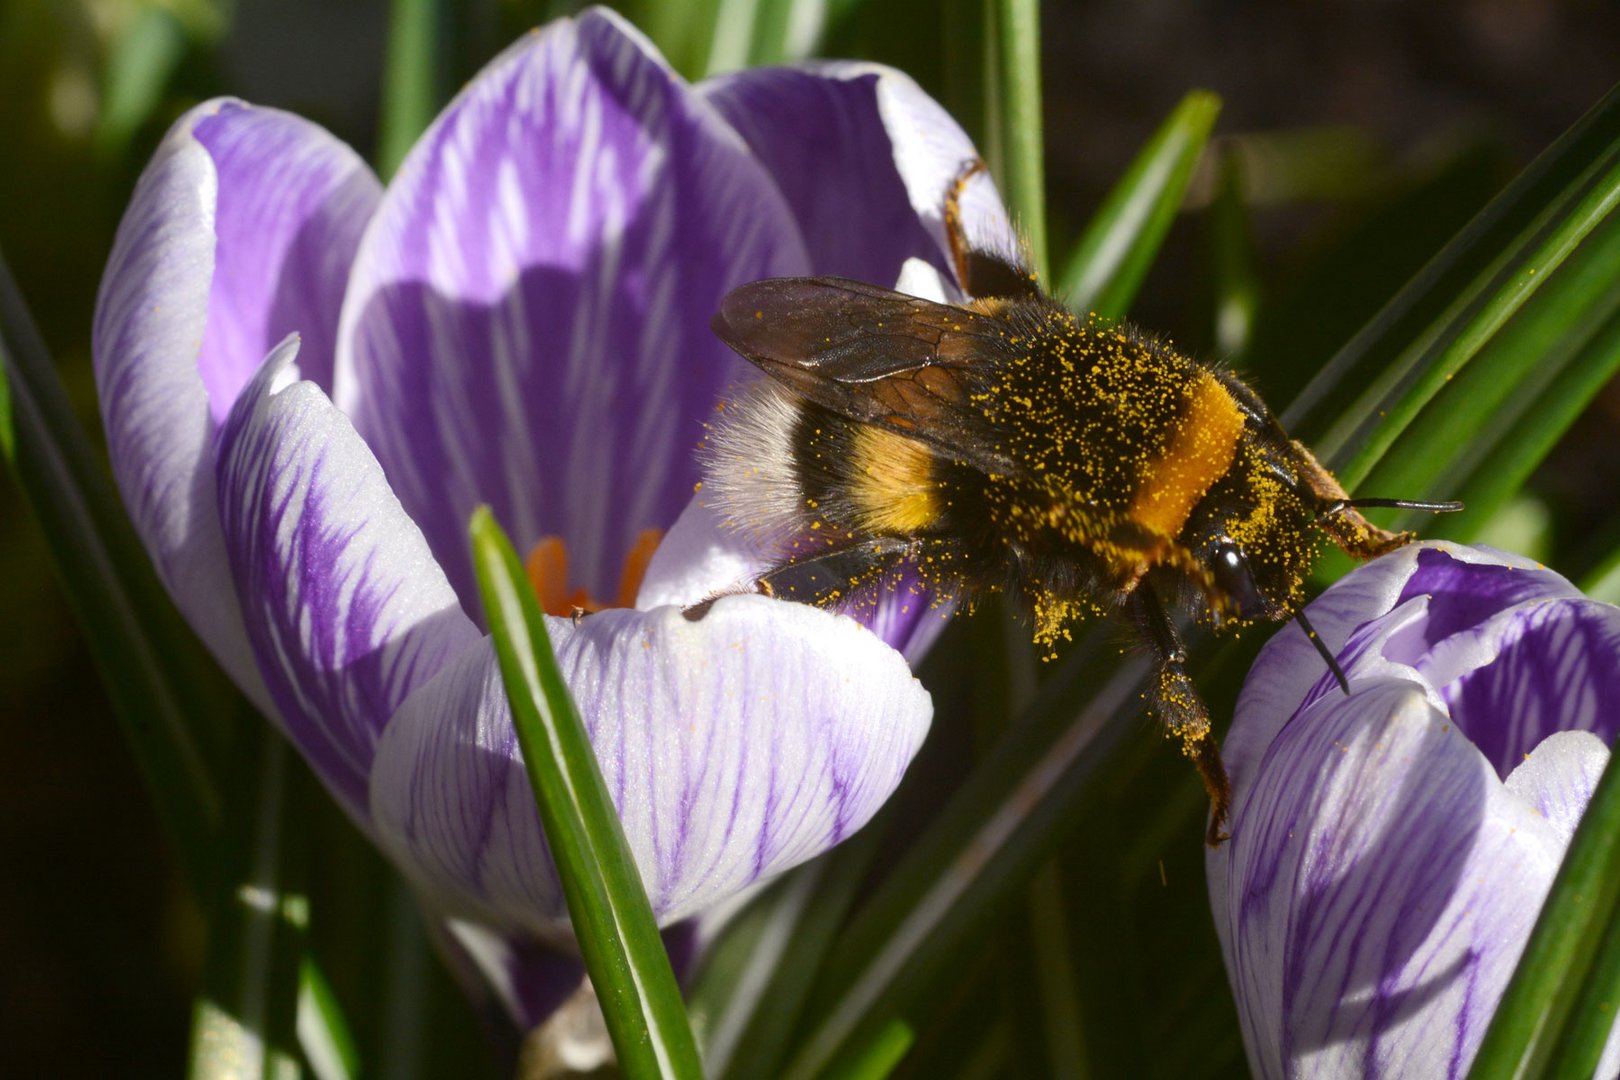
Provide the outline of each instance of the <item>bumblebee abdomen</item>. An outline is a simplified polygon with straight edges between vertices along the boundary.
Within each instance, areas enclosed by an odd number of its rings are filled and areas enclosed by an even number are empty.
[[[911,536],[931,533],[939,526],[948,502],[942,490],[942,463],[928,445],[875,425],[854,421],[809,401],[776,384],[758,383],[724,409],[708,440],[707,492],[728,519],[749,527],[768,541],[804,540],[819,535],[834,543],[855,536]]]

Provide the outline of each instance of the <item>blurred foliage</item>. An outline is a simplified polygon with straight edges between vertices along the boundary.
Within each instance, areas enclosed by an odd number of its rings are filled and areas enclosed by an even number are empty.
[[[1069,252],[1128,165],[1190,88],[1207,86],[1225,102],[1220,123],[1130,311],[1189,349],[1230,359],[1280,408],[1543,146],[1607,88],[1620,15],[1597,7],[1444,2],[1403,11],[1335,3],[1304,10],[1274,0],[1232,12],[1221,5],[1047,4],[1043,28],[1047,230],[1052,252]],[[0,130],[9,167],[0,171],[0,242],[85,430],[99,439],[87,337],[100,270],[134,180],[170,121],[193,102],[224,92],[299,111],[391,162],[434,107],[523,29],[578,8],[562,0],[322,3],[317,0],[3,0],[0,4]],[[0,674],[0,853],[9,869],[0,886],[0,1075],[175,1075],[184,1067],[190,1005],[205,976],[203,925],[74,627],[39,530],[7,473],[0,482]],[[1074,811],[1051,879],[1065,901],[1067,963],[1077,974],[1069,1034],[1093,1076],[1243,1075],[1243,1050],[1205,898],[1197,780],[1144,726],[1118,742]],[[352,1024],[360,1058],[381,1076],[500,1075],[479,1020],[439,967],[407,892],[325,798],[313,800],[300,880],[311,899],[307,936]],[[907,69],[996,156],[995,97],[985,90],[997,32],[976,0],[626,2],[623,6],[687,75],[813,54],[873,58]],[[951,953],[952,968],[858,1050],[877,1062],[907,1047],[898,1075],[998,1075],[1044,1071],[1052,1012],[1006,954],[1014,933],[966,933]],[[1609,386],[1484,529],[1620,599],[1620,390]],[[976,761],[973,714],[1003,708],[982,659],[1006,647],[989,616],[958,625],[923,671],[942,708],[933,735],[871,845],[844,858],[874,878],[898,863]],[[392,47],[433,66],[410,110],[388,120],[380,100],[394,8],[423,15],[432,31]],[[1226,715],[1259,636],[1195,649],[1202,685],[1216,714]],[[1071,656],[1069,676],[1101,686],[1119,662],[1106,629]],[[1025,923],[1027,892],[977,916],[972,930]],[[809,894],[848,908],[853,879],[833,875]]]

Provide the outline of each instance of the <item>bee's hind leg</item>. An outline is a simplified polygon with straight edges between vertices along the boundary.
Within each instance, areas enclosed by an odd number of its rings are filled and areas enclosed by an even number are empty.
[[[1152,585],[1144,581],[1132,592],[1129,601],[1130,612],[1154,652],[1158,667],[1150,682],[1147,696],[1150,709],[1164,726],[1167,734],[1181,740],[1184,753],[1192,760],[1207,791],[1212,811],[1205,842],[1213,848],[1229,838],[1225,829],[1230,803],[1230,782],[1211,728],[1209,713],[1186,670],[1186,653],[1177,628]]]
[[[874,604],[885,591],[898,587],[909,564],[919,581],[938,597],[953,595],[969,568],[970,552],[960,541],[937,538],[869,537],[784,561],[757,577],[750,588],[754,593],[858,614],[863,604]],[[687,618],[700,619],[724,592],[686,609]],[[919,602],[928,603],[934,598],[919,598]]]
[[[971,298],[984,299],[1035,296],[1040,292],[1032,271],[1011,253],[999,253],[976,246],[968,236],[961,211],[961,197],[969,181],[987,169],[983,159],[972,158],[962,165],[948,189],[943,210],[943,224],[958,284]]]

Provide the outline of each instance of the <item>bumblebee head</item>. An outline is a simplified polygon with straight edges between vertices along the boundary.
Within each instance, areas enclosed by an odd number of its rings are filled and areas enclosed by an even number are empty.
[[[1312,506],[1285,475],[1257,461],[1241,461],[1212,489],[1191,517],[1181,539],[1197,556],[1209,577],[1208,595],[1211,618],[1217,625],[1288,618],[1303,598],[1303,584],[1321,537],[1313,523],[1316,515]]]

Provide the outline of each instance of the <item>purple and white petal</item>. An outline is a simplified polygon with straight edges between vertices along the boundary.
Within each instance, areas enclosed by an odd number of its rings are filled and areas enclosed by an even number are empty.
[[[825,61],[800,67],[752,69],[708,80],[698,88],[747,141],[782,189],[806,238],[815,273],[840,275],[887,286],[894,283],[906,258],[924,258],[945,273],[953,272],[941,216],[949,189],[964,167],[980,155],[957,123],[906,74],[880,64]],[[961,201],[965,233],[975,245],[1022,260],[1022,250],[988,174],[981,173],[968,183]]]
[[[405,162],[367,233],[345,303],[334,399],[353,418],[471,611],[477,609],[464,523],[477,504],[489,503],[520,549],[551,533],[566,539],[576,582],[595,596],[613,596],[625,556],[642,528],[667,528],[679,514],[699,476],[693,454],[712,404],[742,366],[708,328],[721,296],[738,283],[807,269],[801,238],[774,183],[732,130],[617,16],[596,9],[526,37],[487,67],[432,126]]]
[[[1440,639],[1418,666],[1426,680],[1436,686],[1450,714],[1504,777],[1547,737],[1559,731],[1592,731],[1607,745],[1620,733],[1620,608],[1583,598],[1532,599],[1495,614],[1482,623]],[[1451,616],[1443,607],[1439,618]]]
[[[478,1010],[498,1013],[512,1022],[518,1032],[528,1032],[552,1014],[585,982],[585,971],[578,956],[520,934],[506,934],[484,924],[459,918],[436,919],[430,907],[426,908],[439,953]],[[493,1010],[487,1003],[493,997]]]
[[[481,641],[415,525],[401,509],[375,459],[348,420],[313,382],[296,381],[296,338],[275,349],[238,399],[218,437],[218,501],[233,578],[255,656],[287,735],[358,823],[367,823],[367,787],[376,740],[401,701],[456,654]]]
[[[215,504],[212,438],[218,422],[268,350],[290,330],[303,329],[316,355],[329,354],[337,305],[364,215],[377,196],[377,183],[355,154],[318,127],[291,115],[219,99],[194,108],[175,123],[143,174],[122,223],[100,289],[93,332],[96,379],[113,470],[126,507],[167,588],[201,639],[252,698],[266,704],[232,589]]]
[[[1505,787],[1524,801],[1549,822],[1566,846],[1587,806],[1610,756],[1609,746],[1591,731],[1560,731],[1543,739],[1505,779]]]
[[[1531,582],[1535,588],[1562,590],[1554,595],[1568,595],[1568,582],[1530,560],[1493,549],[1438,543],[1412,544],[1354,570],[1308,607],[1309,618],[1323,641],[1336,655],[1343,653],[1354,631],[1405,604],[1429,595],[1455,577],[1456,568],[1480,567],[1485,582],[1475,591],[1491,593],[1490,581],[1496,583],[1496,611],[1518,601],[1520,582]],[[1307,698],[1325,687],[1326,669],[1312,643],[1296,624],[1278,627],[1257,658],[1238,701],[1236,713],[1248,719],[1235,725],[1221,749],[1237,791],[1281,728]],[[1411,665],[1426,650],[1427,624],[1417,619],[1411,633],[1381,647],[1382,658]]]
[[[613,608],[580,621],[548,620],[560,667],[572,687],[659,922],[665,926],[826,850],[862,826],[893,791],[927,731],[932,704],[898,655],[853,621],[805,606],[747,596],[722,598],[701,621],[689,621],[672,605],[645,612]],[[564,906],[521,761],[493,649],[467,652],[404,703],[380,742],[373,773],[372,810],[382,844],[429,894],[489,922],[541,935],[565,933]]]
[[[1232,842],[1208,856],[1212,900],[1255,1076],[1459,1076],[1473,1057],[1563,853],[1563,836],[1547,819],[1501,784],[1493,768],[1417,684],[1391,681],[1360,687],[1353,696],[1328,695],[1281,730],[1247,798],[1232,820]]]
[[[209,154],[219,178],[215,216],[216,256],[207,320],[198,367],[208,391],[212,418],[219,425],[267,353],[290,334],[301,335],[299,366],[302,376],[329,393],[339,317],[346,283],[365,226],[382,196],[381,186],[364,159],[320,127],[289,113],[225,100],[195,122],[191,133]]]

